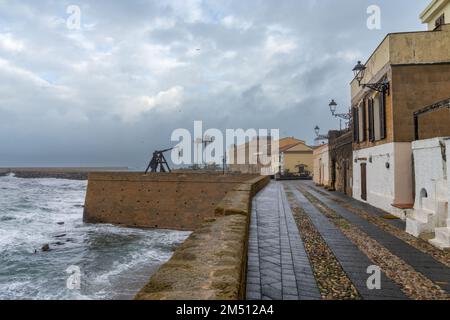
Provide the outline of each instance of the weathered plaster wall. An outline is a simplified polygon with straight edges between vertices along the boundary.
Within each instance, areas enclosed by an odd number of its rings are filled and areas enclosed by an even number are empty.
[[[256,176],[252,175],[190,174],[184,173],[160,174],[124,173],[91,173],[89,177],[84,214],[84,221],[91,223],[108,223],[132,227],[189,230],[194,230],[201,225],[204,219],[213,216],[215,207],[237,185]]]
[[[396,33],[389,35],[390,41],[390,64],[420,64],[442,62],[450,61],[450,25],[443,25],[441,31],[408,32],[406,33]]]
[[[353,169],[353,157],[352,142],[353,140],[352,131],[348,132],[340,135],[329,139],[329,146],[331,159],[331,163],[335,162],[334,171],[334,177],[335,181],[334,186],[336,191],[344,193],[352,197]],[[333,169],[333,166],[330,167]]]
[[[270,182],[269,177],[258,177],[237,186],[221,201],[215,211],[215,217],[209,219],[190,236],[175,252],[172,258],[160,268],[158,272],[151,278],[146,286],[136,295],[135,299],[141,300],[245,300],[248,238],[252,197]]]
[[[394,142],[409,142],[414,141],[414,125],[413,116],[414,112],[422,109],[432,104],[450,98],[450,59],[448,64],[428,65],[393,66],[392,73],[392,91],[394,116],[393,120],[394,136]],[[431,114],[421,117],[419,122],[426,131],[426,134],[422,129],[420,139],[426,138],[450,135],[450,118],[449,113],[445,111],[438,111],[435,115]]]
[[[438,136],[443,137],[450,136],[450,108],[444,108],[428,113],[424,114],[419,117],[419,139],[422,140],[430,139]]]

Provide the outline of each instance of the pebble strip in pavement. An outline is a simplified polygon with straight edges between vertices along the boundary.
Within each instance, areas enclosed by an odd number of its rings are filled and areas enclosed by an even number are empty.
[[[448,294],[450,293],[450,268],[432,258],[431,256],[423,252],[385,231],[372,223],[348,210],[340,206],[333,201],[313,190],[309,189],[309,193],[338,215],[342,217],[357,227],[371,238],[375,240],[392,253],[404,261],[418,272],[422,274],[435,283],[439,283],[441,288]]]
[[[367,281],[369,277],[368,268],[375,264],[325,216],[298,190],[292,184],[288,184],[289,189],[293,194],[300,206],[308,215],[316,228],[320,233],[350,279],[362,298],[368,300],[391,300],[408,299],[400,287],[390,279],[382,272],[381,277],[382,286],[380,290],[370,290],[367,285]]]

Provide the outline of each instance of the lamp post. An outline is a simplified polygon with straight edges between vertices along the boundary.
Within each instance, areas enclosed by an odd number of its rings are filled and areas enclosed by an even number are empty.
[[[350,108],[348,113],[336,113],[336,112],[338,105],[334,99],[333,98],[329,104],[329,107],[332,114],[335,118],[339,118],[340,120],[340,130],[342,130],[342,120],[346,120],[348,125],[352,117],[351,110]]]
[[[390,87],[389,83],[386,78],[376,83],[361,83],[364,78],[365,74],[367,68],[360,62],[362,61],[358,61],[357,65],[353,68],[353,70],[356,80],[357,80],[360,87],[366,88],[366,87],[378,92],[381,92],[388,91]]]
[[[329,136],[328,135],[320,134],[320,127],[317,125],[314,129],[316,136],[315,142],[316,140],[316,142],[324,140],[328,140],[329,138]]]

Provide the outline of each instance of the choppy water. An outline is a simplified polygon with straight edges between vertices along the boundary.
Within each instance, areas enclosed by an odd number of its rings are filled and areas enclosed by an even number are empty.
[[[48,179],[19,179],[13,176],[0,177],[0,299],[130,299],[148,279],[157,267],[169,259],[177,245],[183,242],[190,233],[161,230],[146,230],[122,228],[109,225],[91,225],[83,223],[82,216],[85,193],[87,183],[83,181]],[[81,272],[81,289],[71,289],[67,288],[67,280],[70,275],[65,271],[71,266],[78,266]],[[44,244],[50,244],[51,251],[42,253],[41,249]]]

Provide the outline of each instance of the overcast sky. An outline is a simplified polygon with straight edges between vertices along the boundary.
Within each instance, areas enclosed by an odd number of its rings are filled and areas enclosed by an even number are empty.
[[[170,135],[175,128],[193,129],[193,120],[203,120],[205,128],[279,128],[282,136],[295,136],[313,144],[315,124],[319,125],[324,131],[339,127],[339,121],[330,117],[328,101],[335,97],[343,113],[349,106],[349,83],[352,78],[352,69],[358,59],[365,61],[388,32],[424,30],[425,26],[420,24],[419,15],[430,0],[235,0],[171,0],[163,1],[129,0],[62,1],[58,0],[0,0],[0,166],[89,166],[122,165],[134,167],[144,167],[152,150],[171,146]],[[369,30],[366,25],[367,9],[371,4],[381,7],[381,30]],[[81,10],[81,30],[67,28],[67,7],[76,4]]]

